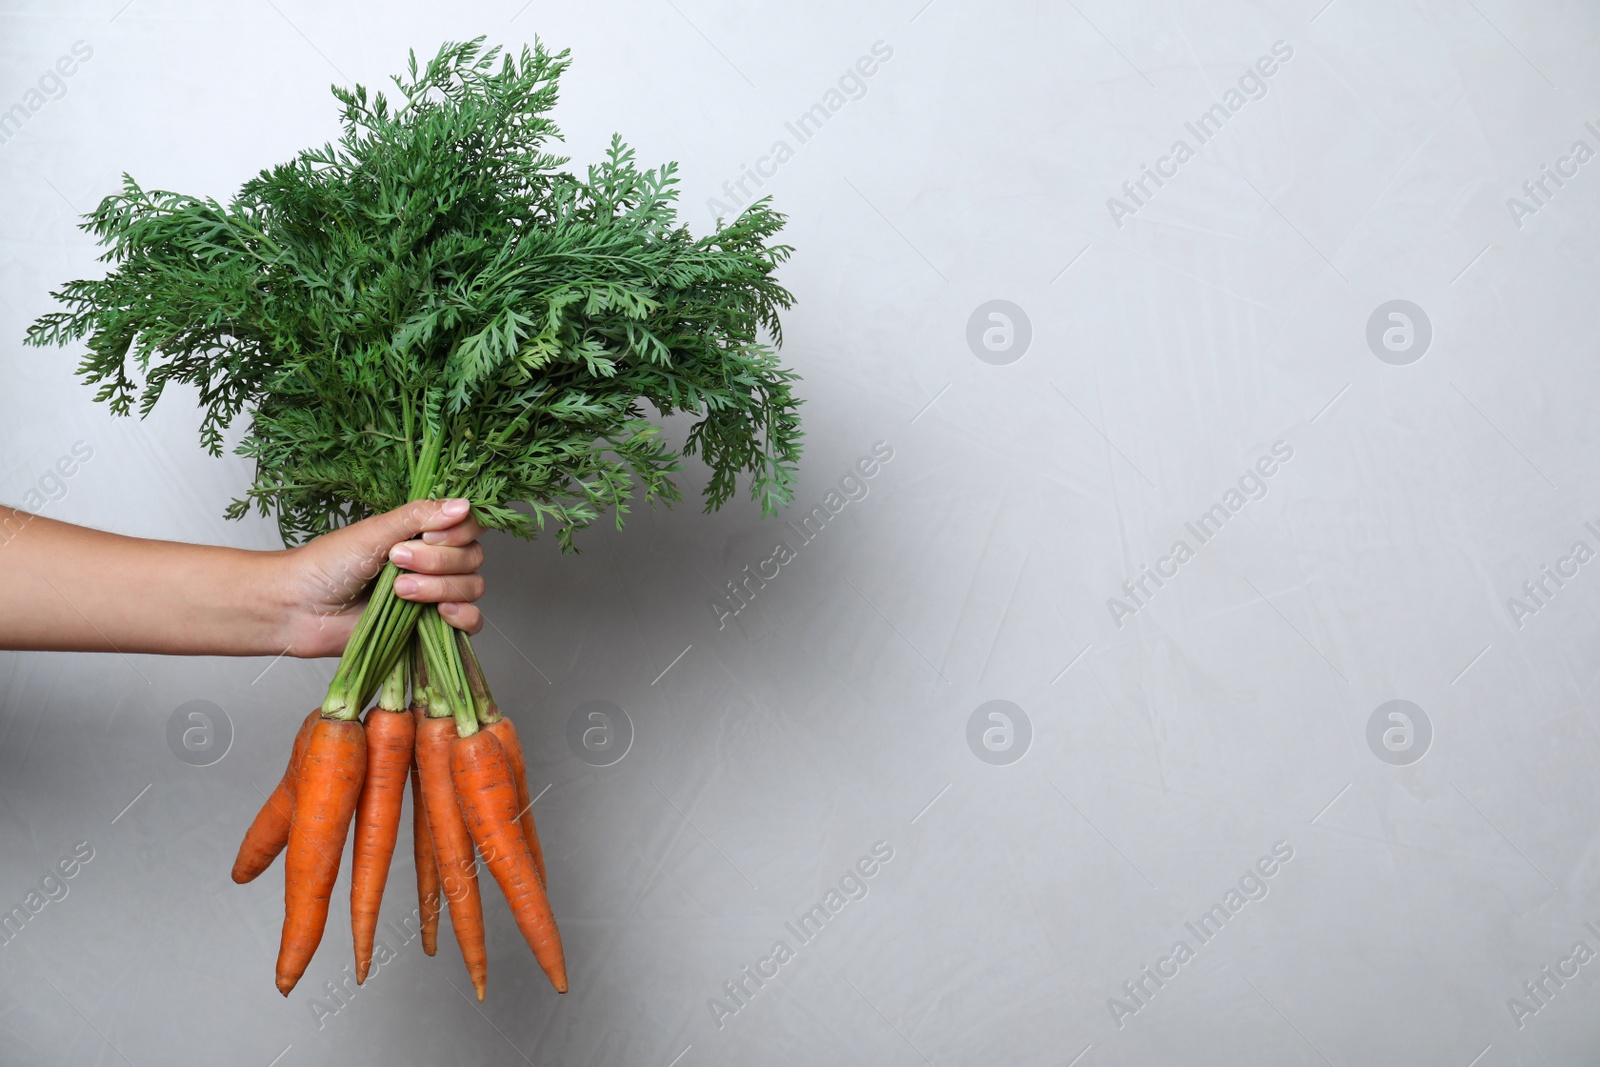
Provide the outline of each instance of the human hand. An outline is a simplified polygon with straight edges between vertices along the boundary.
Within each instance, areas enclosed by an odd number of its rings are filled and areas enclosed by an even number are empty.
[[[484,579],[476,572],[485,557],[478,539],[482,531],[464,499],[416,501],[316,538],[306,544],[283,552],[281,560],[287,615],[284,646],[290,655],[307,659],[341,654],[365,605],[368,586],[386,561],[392,561],[405,572],[395,580],[395,594],[404,600],[437,604],[441,616],[451,625],[472,635],[483,626],[482,614],[473,602],[484,594]]]

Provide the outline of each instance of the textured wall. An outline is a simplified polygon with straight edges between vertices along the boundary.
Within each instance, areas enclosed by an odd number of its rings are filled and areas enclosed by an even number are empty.
[[[52,285],[93,270],[94,247],[72,224],[128,171],[147,185],[225,197],[252,172],[337,133],[329,82],[374,84],[444,39],[544,40],[575,52],[558,117],[580,162],[620,130],[646,161],[681,161],[684,215],[697,230],[763,192],[791,216],[786,359],[802,374],[808,447],[792,526],[740,501],[709,517],[691,502],[580,535],[581,557],[501,538],[491,542],[483,657],[526,741],[574,992],[551,994],[498,898],[490,903],[490,999],[477,1007],[447,933],[434,960],[392,932],[394,956],[355,995],[326,993],[349,959],[347,919],[336,906],[322,952],[288,1001],[272,989],[282,866],[245,888],[227,880],[234,848],[332,664],[0,653],[0,909],[43,904],[0,949],[0,1060],[9,1065],[429,1063],[698,1065],[1575,1064],[1600,1049],[1600,855],[1596,851],[1600,500],[1582,480],[1599,453],[1593,239],[1600,212],[1600,12],[1589,2],[998,3],[788,4],[669,0],[603,5],[14,0],[0,8],[0,109],[0,278],[0,499],[124,532],[270,548],[270,525],[219,518],[249,470],[198,450],[195,415],[180,401],[144,421],[111,419],[73,378],[73,355],[20,348]],[[592,700],[610,702],[611,754],[582,748]],[[175,744],[194,708],[211,709],[211,751]],[[403,923],[411,861],[403,844],[385,916]]]

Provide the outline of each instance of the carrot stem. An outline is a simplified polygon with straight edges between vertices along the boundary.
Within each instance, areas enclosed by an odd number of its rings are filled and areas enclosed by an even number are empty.
[[[323,704],[324,716],[349,722],[356,719],[390,673],[422,614],[422,605],[398,598],[392,588],[401,570],[392,563],[386,563],[378,574],[366,605],[345,648]],[[422,449],[413,473],[409,500],[428,499],[436,492],[437,471],[444,436],[424,420]]]
[[[409,654],[411,674],[411,705],[422,710],[426,713],[430,705],[430,694],[429,679],[420,630],[412,634]]]
[[[378,696],[378,707],[385,711],[399,711],[406,710],[406,694],[409,675],[409,645],[402,645],[399,659],[385,680]]]
[[[401,599],[393,593],[394,580],[401,571],[391,563],[386,563],[378,577],[365,608],[347,644],[323,704],[326,717],[353,721],[374,695],[396,662],[421,613],[422,605]]]
[[[458,737],[472,736],[478,728],[473,698],[469,692],[457,644],[452,636],[453,630],[431,605],[422,615],[417,626],[427,661],[431,689],[429,715],[436,718],[448,715],[455,719]]]
[[[468,635],[463,631],[456,631],[456,639],[469,690],[474,702],[478,721],[484,726],[500,720],[501,714],[488,687],[487,682]]]

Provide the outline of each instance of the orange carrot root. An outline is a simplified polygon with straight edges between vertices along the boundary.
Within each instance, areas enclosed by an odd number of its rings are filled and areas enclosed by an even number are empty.
[[[276,986],[286,998],[303,974],[321,940],[349,826],[355,811],[366,769],[365,733],[360,722],[317,718],[308,742],[295,781],[295,805],[286,854],[285,915],[276,972]]]
[[[520,824],[531,853],[541,886],[548,889],[548,883],[544,859],[536,828],[529,791],[526,781],[525,762],[519,738],[514,725],[510,719],[503,716],[483,728],[500,740],[509,764],[516,792]]]
[[[450,746],[452,775],[457,800],[471,837],[505,896],[520,930],[557,992],[567,992],[568,982],[560,936],[532,856],[518,819],[517,793],[505,749],[496,735],[484,729],[468,737],[457,738]]]
[[[405,787],[412,763],[415,728],[413,716],[407,711],[390,711],[375,707],[367,712],[365,724],[366,771],[357,805],[351,881],[351,912],[357,983],[361,985],[369,972],[381,902],[399,829]]]
[[[283,776],[260,810],[245,834],[232,869],[232,879],[239,884],[249,883],[266,869],[287,844],[294,806],[294,783],[295,775],[313,726],[320,714],[320,708],[308,714],[295,735],[288,764]]]
[[[423,790],[417,763],[413,760],[410,771],[413,815],[414,859],[416,871],[421,940],[424,953],[429,956],[436,955],[437,935],[441,903],[437,861],[428,822]],[[423,717],[419,709],[415,709],[415,717],[419,722]]]
[[[425,798],[425,806],[444,897],[448,900],[449,918],[478,999],[483,1001],[486,989],[487,959],[482,908],[472,839],[457,802],[451,774],[451,745],[457,736],[453,719],[447,718],[425,718],[417,725],[416,756]]]

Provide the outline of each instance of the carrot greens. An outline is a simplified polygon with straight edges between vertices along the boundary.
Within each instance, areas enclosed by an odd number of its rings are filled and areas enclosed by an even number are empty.
[[[559,132],[549,116],[568,57],[536,45],[515,58],[478,41],[445,45],[433,60],[394,79],[400,97],[338,88],[344,136],[250,178],[230,203],[143,188],[130,177],[85,218],[115,268],[104,278],[69,282],[55,295],[65,308],[40,317],[27,334],[34,345],[88,342],[80,372],[114,411],[148,413],[172,381],[199,388],[202,443],[217,455],[232,419],[249,410],[249,429],[236,451],[256,461],[255,483],[227,511],[235,519],[256,505],[291,543],[420,497],[467,496],[483,525],[528,537],[552,524],[563,551],[573,551],[572,534],[612,507],[620,527],[636,478],[648,500],[682,498],[669,474],[682,468],[639,403],[699,415],[683,447],[710,466],[706,511],[730,499],[741,471],[766,514],[790,503],[800,439],[793,380],[759,332],[782,342],[778,313],[792,298],[772,275],[791,248],[770,242],[784,220],[763,201],[715,232],[696,239],[675,217],[675,164],[641,171],[619,137],[582,178],[559,169],[568,161],[545,150]],[[390,565],[330,690],[331,712],[354,717],[389,671],[419,612],[393,597]]]

